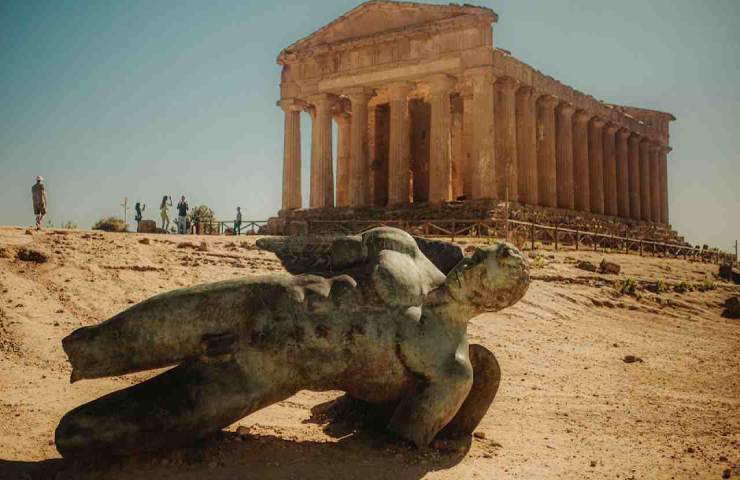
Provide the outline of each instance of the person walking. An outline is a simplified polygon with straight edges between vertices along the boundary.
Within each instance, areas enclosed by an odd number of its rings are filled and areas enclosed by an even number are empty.
[[[32,194],[33,206],[35,217],[36,229],[40,230],[42,225],[43,219],[46,214],[47,200],[45,186],[43,182],[44,180],[42,176],[36,176],[36,182],[32,187]]]
[[[189,207],[183,194],[180,201],[177,206],[178,214],[178,234],[186,234],[187,230],[187,215]]]
[[[242,220],[242,214],[239,206],[237,206],[237,210],[236,219],[234,223],[234,234],[236,235],[240,235],[240,232]]]
[[[160,214],[162,222],[162,228],[166,233],[168,230],[170,225],[169,212],[169,207],[172,207],[172,201],[170,196],[165,195],[162,200],[160,207]]]

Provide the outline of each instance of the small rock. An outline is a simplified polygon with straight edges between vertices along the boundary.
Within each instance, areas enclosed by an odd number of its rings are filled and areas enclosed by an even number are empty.
[[[33,235],[33,234],[32,230],[28,229],[25,232],[26,235]]]
[[[575,266],[580,269],[591,272],[596,272],[597,268],[594,264],[588,261],[584,261],[582,260],[576,262]]]
[[[728,461],[728,457],[727,457],[723,455],[719,457],[719,461],[724,461],[724,462]]]
[[[236,432],[235,432],[238,436],[243,437],[250,435],[250,431],[249,427],[243,426],[239,426],[236,430]]]
[[[609,274],[618,275],[621,271],[621,266],[615,263],[604,260],[601,261],[599,268],[599,272],[603,274]]]
[[[722,476],[723,479],[727,479],[731,478],[731,469],[728,468],[723,471]]]
[[[206,242],[204,241],[202,241],[198,248],[199,251],[208,251],[208,246]]]
[[[596,467],[597,466],[597,462],[594,460],[593,459],[590,463],[591,468],[592,467]]]
[[[642,363],[643,359],[634,355],[626,355],[623,359],[624,363],[633,363],[637,362]]]
[[[485,433],[481,431],[477,431],[472,435],[476,438],[481,439],[485,439],[486,437]]]
[[[725,310],[722,315],[727,318],[736,319],[740,319],[740,296],[734,296],[729,298],[725,302]]]
[[[695,449],[692,447],[688,447],[686,450],[687,453],[691,453],[690,454],[695,452]]]
[[[150,239],[148,238],[143,238],[139,240],[139,243],[145,245],[150,245]]]
[[[40,251],[26,248],[21,250],[17,252],[16,258],[22,261],[38,263],[44,263],[48,261],[48,256],[44,253]]]

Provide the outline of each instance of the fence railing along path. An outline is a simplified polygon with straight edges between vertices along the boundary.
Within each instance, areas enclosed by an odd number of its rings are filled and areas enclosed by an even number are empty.
[[[221,221],[215,220],[211,222],[198,222],[193,225],[193,234],[214,235],[237,234],[237,230],[239,235],[257,235],[261,227],[267,224],[267,220],[242,220],[238,226],[236,220],[226,221]]]
[[[307,221],[307,233],[340,232],[347,234],[356,234],[375,227],[386,226],[399,228],[416,235],[449,238],[453,241],[458,237],[479,237],[483,238],[502,237],[524,246],[528,244],[534,251],[536,242],[554,246],[555,251],[566,245],[572,247],[576,250],[587,249],[598,251],[680,258],[716,263],[735,263],[735,256],[715,249],[706,249],[686,245],[641,239],[607,233],[602,233],[520,221],[503,219],[479,220],[452,219],[448,220],[311,220]]]

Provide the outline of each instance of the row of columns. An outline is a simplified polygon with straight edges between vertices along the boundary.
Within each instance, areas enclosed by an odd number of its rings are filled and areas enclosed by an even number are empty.
[[[667,154],[671,148],[662,146],[548,94],[540,93],[510,77],[496,78],[488,68],[467,71],[468,90],[463,96],[463,169],[462,189],[467,198],[493,198],[668,224],[667,185]],[[332,163],[332,120],[336,119],[339,131],[336,200],[338,206],[362,207],[370,204],[368,152],[368,104],[375,92],[367,87],[342,92],[351,104],[351,115],[343,109],[334,109],[339,98],[325,93],[309,97],[306,104],[299,100],[283,100],[279,104],[285,112],[285,130],[283,192],[283,209],[301,208],[300,111],[308,109],[313,122],[311,155],[310,208],[334,207],[334,183]],[[431,109],[429,171],[429,202],[442,202],[452,200],[452,164],[450,138],[452,120],[450,97],[458,81],[449,75],[439,74],[426,79]],[[400,82],[388,85],[390,120],[388,187],[388,204],[408,203],[411,165],[409,94],[415,88],[413,83]]]

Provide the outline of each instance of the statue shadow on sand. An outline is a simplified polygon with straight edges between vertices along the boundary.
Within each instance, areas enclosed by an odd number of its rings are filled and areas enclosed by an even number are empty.
[[[319,479],[340,478],[417,480],[434,471],[451,468],[463,460],[471,446],[471,436],[436,440],[430,449],[417,449],[386,430],[384,426],[393,409],[393,405],[371,405],[345,396],[312,407],[310,417],[303,422],[317,424],[333,440],[325,442],[309,440],[303,441],[263,434],[238,435],[232,432],[223,431],[192,446],[176,450],[119,457],[110,457],[55,459],[36,462],[0,460],[0,480],[11,479],[43,480],[50,479],[130,479],[151,478],[174,479]]]

